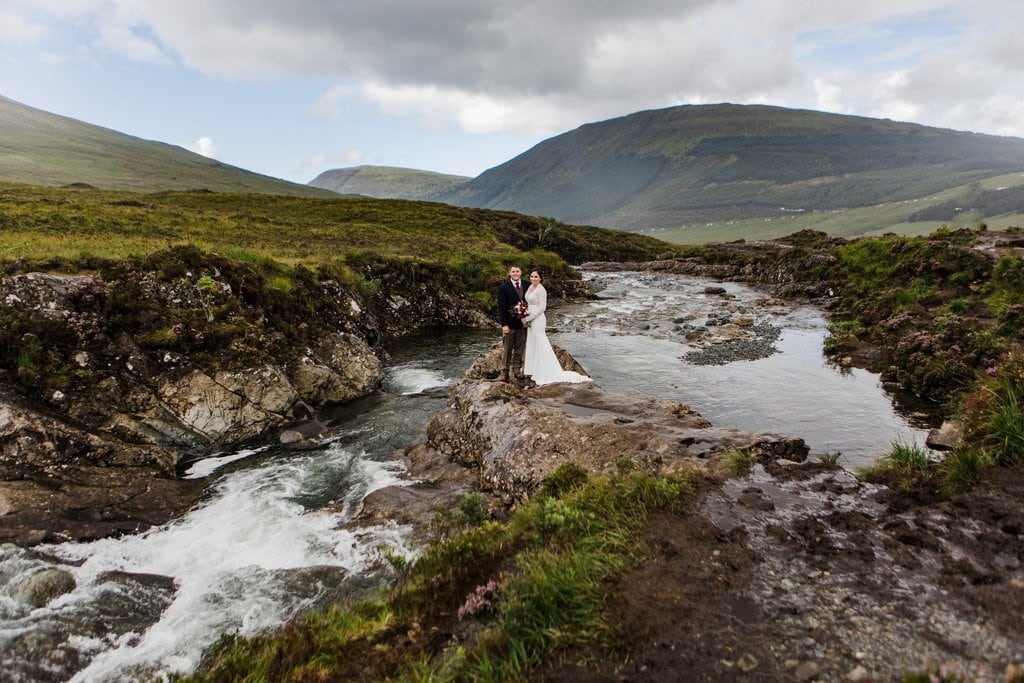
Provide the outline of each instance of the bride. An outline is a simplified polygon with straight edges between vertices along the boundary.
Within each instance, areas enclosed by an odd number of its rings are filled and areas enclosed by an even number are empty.
[[[563,370],[547,338],[545,330],[546,322],[547,291],[541,283],[542,278],[537,270],[532,270],[530,274],[530,286],[525,295],[528,306],[527,315],[523,317],[523,322],[528,326],[523,373],[531,378],[538,385],[560,382],[580,383],[593,380],[588,377],[575,372]]]

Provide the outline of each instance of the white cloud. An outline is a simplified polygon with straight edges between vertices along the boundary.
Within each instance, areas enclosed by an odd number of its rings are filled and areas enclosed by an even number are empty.
[[[307,109],[307,113],[314,118],[330,123],[336,122],[340,117],[342,113],[342,102],[352,94],[352,88],[346,85],[337,85],[330,88],[314,103]]]
[[[132,27],[124,24],[114,23],[104,25],[99,28],[100,43],[105,49],[134,61],[153,64],[166,63],[167,59],[159,45],[136,32]]]
[[[9,44],[21,44],[34,42],[48,33],[45,24],[11,10],[0,7],[0,43]]]
[[[836,113],[843,113],[842,96],[842,88],[817,78],[813,80],[813,86],[815,93],[815,108],[822,111],[826,111]]]
[[[188,150],[209,158],[220,159],[221,149],[209,136],[202,136],[194,142],[185,146]]]

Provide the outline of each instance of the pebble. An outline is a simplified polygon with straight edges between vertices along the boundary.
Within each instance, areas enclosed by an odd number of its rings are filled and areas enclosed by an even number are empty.
[[[818,676],[820,670],[817,664],[813,662],[805,662],[800,664],[795,668],[794,675],[798,680],[810,680]]]
[[[868,673],[863,666],[858,666],[847,674],[847,679],[851,681],[860,681],[868,678]]]
[[[748,653],[745,653],[737,660],[736,664],[743,672],[748,673],[756,668],[759,663],[756,657]]]

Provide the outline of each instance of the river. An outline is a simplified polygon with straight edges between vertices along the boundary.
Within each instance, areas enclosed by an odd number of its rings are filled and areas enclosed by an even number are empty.
[[[355,529],[345,527],[369,491],[402,481],[401,466],[391,458],[397,447],[423,439],[428,418],[445,404],[443,387],[458,379],[473,360],[497,340],[496,331],[458,334],[418,341],[393,352],[382,391],[322,415],[331,429],[328,438],[312,450],[290,451],[275,445],[222,455],[193,464],[182,476],[206,479],[209,488],[201,503],[184,517],[141,534],[86,543],[54,544],[27,550],[9,544],[0,546],[0,669],[10,681],[112,681],[194,670],[206,648],[226,631],[252,635],[360,588],[380,557],[382,544],[407,555],[409,530],[395,525]],[[765,303],[763,293],[735,283],[720,284],[692,277],[630,273],[586,274],[600,289],[599,300],[555,306],[548,316],[551,341],[568,349],[603,388],[629,394],[674,399],[688,404],[719,427],[782,432],[804,437],[814,457],[829,453],[850,469],[873,461],[895,441],[923,444],[926,426],[897,411],[877,376],[862,370],[836,368],[821,355],[826,320],[815,308]],[[694,328],[712,330],[725,315],[747,315],[778,331],[773,353],[763,358],[707,366],[687,360],[701,345],[686,339],[685,332]],[[14,598],[10,589],[25,577],[57,563],[74,574],[78,587],[41,608],[33,608]],[[726,296],[705,291],[712,284],[726,288]]]

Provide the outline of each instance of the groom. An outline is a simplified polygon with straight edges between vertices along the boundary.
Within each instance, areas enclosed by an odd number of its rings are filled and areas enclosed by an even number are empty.
[[[518,265],[513,264],[508,268],[509,279],[503,281],[498,293],[498,309],[502,330],[503,351],[502,356],[502,368],[497,381],[509,382],[511,369],[513,376],[520,377],[524,358],[527,332],[522,322],[512,311],[513,306],[525,298],[526,285],[521,281],[522,270]]]

